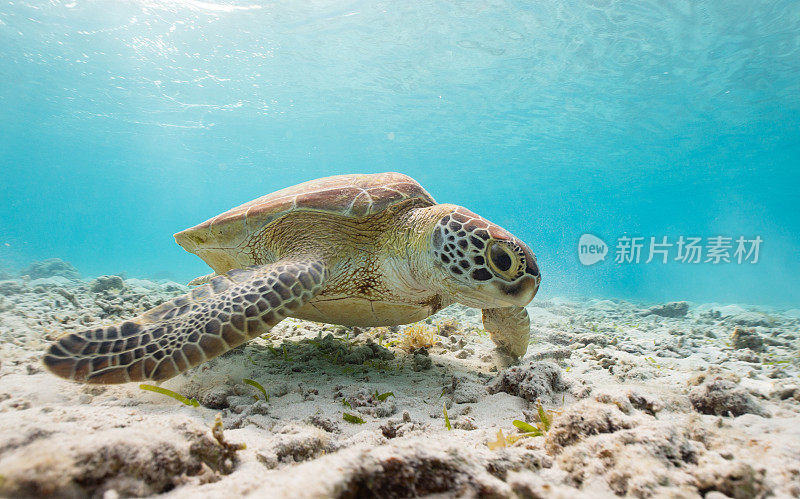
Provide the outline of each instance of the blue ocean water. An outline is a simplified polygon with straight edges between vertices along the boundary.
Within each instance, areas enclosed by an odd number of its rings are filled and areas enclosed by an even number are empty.
[[[438,201],[460,204],[506,227],[534,248],[544,276],[541,296],[564,294],[656,300],[679,299],[795,306],[800,302],[800,214],[800,3],[790,0],[688,1],[545,0],[540,2],[488,1],[255,1],[146,0],[123,1],[6,1],[0,4],[0,267],[18,268],[33,260],[56,257],[72,262],[85,276],[119,273],[184,281],[209,271],[204,263],[175,244],[171,235],[245,201],[298,182],[339,173],[399,171],[418,179]],[[666,262],[615,262],[614,250],[621,236],[650,238],[731,237],[730,264],[676,262],[676,246]],[[578,239],[589,232],[610,246],[606,260],[587,267],[578,260]],[[757,263],[734,261],[735,238],[762,239]]]

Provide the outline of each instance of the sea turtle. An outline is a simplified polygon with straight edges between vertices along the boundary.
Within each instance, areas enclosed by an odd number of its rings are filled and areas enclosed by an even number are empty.
[[[541,279],[535,256],[525,244],[500,227],[462,207],[450,204],[438,204],[413,178],[397,173],[334,176],[313,180],[263,196],[174,235],[176,242],[208,263],[215,273],[191,281],[201,286],[120,324],[67,334],[49,346],[43,362],[56,375],[80,382],[105,384],[168,379],[264,333],[287,317],[351,326],[385,326],[417,322],[453,303],[483,309],[483,324],[498,348],[515,357],[526,353],[530,329],[526,305],[535,297]]]

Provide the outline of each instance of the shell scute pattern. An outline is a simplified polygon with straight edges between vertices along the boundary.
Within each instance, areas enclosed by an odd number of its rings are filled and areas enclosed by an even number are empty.
[[[246,251],[253,247],[263,247],[264,242],[257,234],[270,224],[290,212],[303,211],[337,214],[349,218],[360,218],[381,212],[391,206],[412,198],[420,200],[422,204],[431,206],[437,203],[420,184],[406,175],[392,172],[372,175],[344,175],[318,179],[277,191],[229,210],[194,227],[185,230],[175,235],[177,242],[190,252],[206,249],[243,248],[255,263],[260,263],[257,252]]]

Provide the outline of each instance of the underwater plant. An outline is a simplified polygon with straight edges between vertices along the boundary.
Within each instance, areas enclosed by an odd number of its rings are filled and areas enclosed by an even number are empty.
[[[264,399],[267,403],[269,400],[269,396],[266,391],[264,387],[261,384],[254,380],[246,378],[243,378],[243,382],[254,387],[260,391],[263,395]],[[257,396],[253,395],[255,396],[253,397],[257,399]]]
[[[432,327],[423,323],[416,323],[405,329],[402,337],[399,343],[399,347],[406,351],[411,351],[417,349],[425,349],[433,346],[436,342],[436,332]]]
[[[212,435],[220,446],[221,451],[215,456],[218,462],[217,466],[222,469],[228,474],[232,472],[234,463],[237,461],[236,452],[246,449],[247,447],[245,443],[231,443],[226,440],[224,436],[224,426],[221,413],[217,413],[212,428]]]
[[[502,430],[503,429],[499,429],[497,435],[497,440],[492,442],[487,442],[487,447],[491,450],[495,450],[506,447],[509,443]]]
[[[361,418],[358,416],[348,413],[344,412],[346,413],[343,413],[343,420],[350,423],[355,424],[365,424],[366,421]]]
[[[497,434],[497,440],[486,443],[490,450],[494,450],[506,447],[524,438],[544,436],[549,430],[552,424],[552,420],[554,413],[553,411],[546,411],[540,401],[537,401],[537,411],[540,421],[535,425],[519,420],[515,420],[511,423],[522,433],[506,437],[501,428]]]
[[[378,394],[377,389],[375,393],[375,398],[378,400],[382,402],[386,400],[389,396],[394,396],[394,392],[386,392],[382,394]]]
[[[189,399],[171,390],[153,385],[145,384],[140,384],[139,388],[143,390],[155,392],[164,395],[171,397],[188,406],[197,407],[199,406],[199,402],[195,398]]]
[[[540,429],[526,422],[519,420],[515,420],[511,423],[524,433],[529,433],[535,436],[540,436],[544,434]]]

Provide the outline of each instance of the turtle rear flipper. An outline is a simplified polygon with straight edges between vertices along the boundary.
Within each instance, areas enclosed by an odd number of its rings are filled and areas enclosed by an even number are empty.
[[[49,346],[43,360],[47,368],[58,376],[84,383],[110,384],[148,380],[165,380],[202,363],[264,333],[307,302],[321,290],[328,273],[322,262],[315,260],[292,260],[246,269],[236,269],[212,279],[208,283],[163,304],[134,319],[115,325],[65,335]]]
[[[220,275],[214,272],[208,274],[194,278],[186,285],[191,286],[196,286],[206,284],[211,281],[210,280]]]

